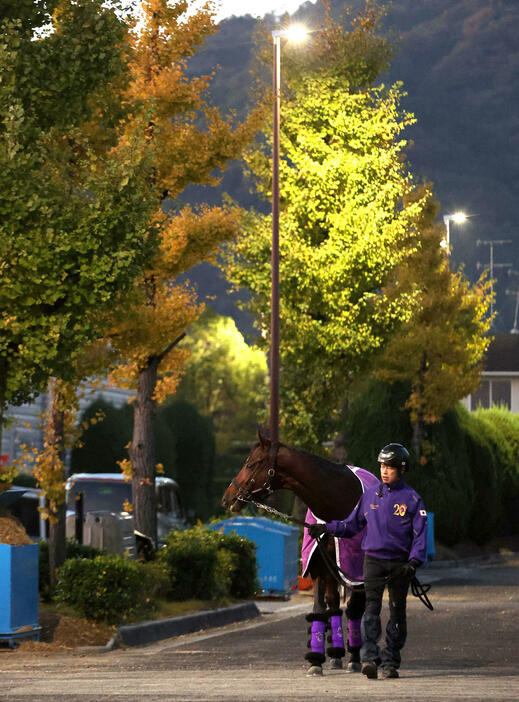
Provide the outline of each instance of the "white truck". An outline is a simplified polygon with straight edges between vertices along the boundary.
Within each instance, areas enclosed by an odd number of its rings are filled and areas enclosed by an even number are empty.
[[[113,473],[78,473],[70,476],[66,482],[67,504],[66,518],[67,524],[67,538],[74,538],[76,532],[78,496],[82,496],[82,542],[111,552],[124,553],[130,556],[145,555],[150,544],[147,536],[134,529],[134,517],[131,512],[132,490],[131,483],[125,480],[123,474]],[[161,476],[155,478],[158,546],[164,544],[167,534],[172,530],[185,529],[186,522],[180,500],[178,484],[173,479]]]

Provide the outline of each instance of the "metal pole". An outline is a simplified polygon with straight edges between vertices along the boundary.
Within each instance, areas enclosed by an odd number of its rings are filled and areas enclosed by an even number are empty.
[[[491,294],[491,301],[490,312],[491,318],[493,315],[493,290],[494,270],[493,243],[491,240],[490,245],[490,272]]]
[[[84,492],[78,492],[75,496],[75,539],[77,543],[82,544],[83,542],[83,530],[84,508]]]
[[[272,442],[277,442],[279,438],[279,286],[279,162],[280,118],[280,36],[273,35],[273,140],[272,163],[272,240],[271,263],[271,332],[270,355],[270,437]]]

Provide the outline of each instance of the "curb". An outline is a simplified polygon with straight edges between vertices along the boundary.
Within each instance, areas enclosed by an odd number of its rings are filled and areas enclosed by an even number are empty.
[[[449,568],[471,567],[483,564],[489,564],[502,562],[506,562],[507,559],[518,556],[519,554],[515,553],[508,553],[506,554],[496,553],[477,556],[461,558],[453,560],[446,560],[430,561],[423,565],[423,572],[432,571],[437,569],[439,570]]]
[[[196,632],[205,629],[223,626],[254,618],[260,616],[260,612],[253,600],[242,603],[212,610],[208,610],[166,619],[143,622],[139,624],[120,626],[117,633],[103,649],[112,650],[119,646],[138,646],[156,642],[160,640]]]

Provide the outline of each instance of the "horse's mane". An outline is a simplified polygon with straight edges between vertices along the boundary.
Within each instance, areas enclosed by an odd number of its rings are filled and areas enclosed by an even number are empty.
[[[287,447],[285,447],[294,452],[302,455],[306,457],[319,467],[332,472],[339,474],[343,474],[345,469],[349,470],[349,466],[340,463],[334,462],[322,457],[307,451],[303,449],[298,449]]]
[[[333,473],[338,476],[343,476],[346,469],[351,470],[347,464],[334,462],[305,450],[289,446],[283,443],[279,443],[279,447],[282,447],[293,453],[298,454],[310,460],[315,465],[320,468]],[[258,442],[251,448],[254,450],[260,446],[260,442]]]

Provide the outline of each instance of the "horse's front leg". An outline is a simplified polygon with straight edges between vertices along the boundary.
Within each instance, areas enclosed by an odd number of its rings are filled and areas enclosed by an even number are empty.
[[[328,626],[328,646],[326,652],[330,659],[330,667],[333,669],[343,669],[342,659],[345,655],[345,646],[342,622],[342,611],[340,608],[340,589],[338,583],[328,573],[325,578],[325,601],[327,606]]]
[[[311,664],[306,674],[311,675],[323,675],[322,666],[325,660],[326,629],[328,620],[327,609],[325,598],[325,582],[322,576],[312,574],[313,588],[313,612],[305,616],[309,624],[308,631],[309,637],[307,645],[309,649],[304,658]]]

